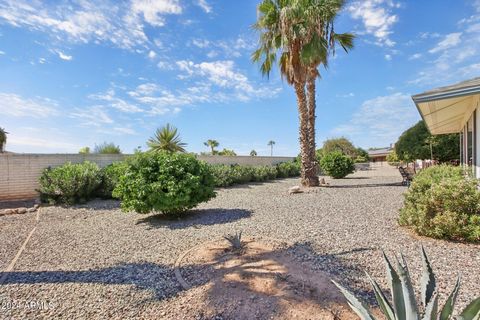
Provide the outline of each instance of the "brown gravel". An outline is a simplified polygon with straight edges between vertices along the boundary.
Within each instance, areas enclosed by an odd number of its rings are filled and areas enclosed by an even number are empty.
[[[287,195],[288,188],[299,183],[297,179],[288,179],[262,184],[247,185],[219,190],[217,198],[197,208],[185,220],[171,221],[152,215],[125,214],[120,211],[116,201],[95,201],[87,205],[72,208],[50,207],[42,209],[37,229],[15,268],[0,289],[0,318],[60,318],[81,319],[122,318],[171,319],[171,314],[182,315],[184,319],[203,319],[191,292],[182,291],[174,276],[173,263],[182,252],[203,241],[207,241],[240,230],[249,236],[260,236],[298,243],[289,249],[299,262],[314,270],[321,270],[348,285],[366,298],[372,298],[363,271],[367,271],[384,286],[384,268],[379,249],[384,249],[390,254],[404,252],[415,280],[420,266],[419,245],[424,245],[434,266],[443,296],[452,288],[457,272],[462,273],[462,286],[458,300],[460,307],[480,294],[480,245],[457,243],[417,237],[396,223],[406,187],[400,185],[401,178],[395,169],[378,167],[374,170],[358,172],[346,179],[334,180],[326,179],[332,186],[294,195]],[[0,217],[0,249],[3,268],[29,231],[34,213],[13,217]],[[182,308],[190,312],[181,313]]]

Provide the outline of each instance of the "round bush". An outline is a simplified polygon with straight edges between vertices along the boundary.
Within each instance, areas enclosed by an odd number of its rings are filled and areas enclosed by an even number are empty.
[[[87,162],[78,164],[67,163],[61,166],[54,168],[48,168],[43,171],[39,181],[40,186],[38,190],[42,202],[47,202],[53,204],[69,204],[82,203],[94,197],[95,193],[102,181],[102,176],[99,168],[95,163]]]
[[[120,162],[116,162],[109,165],[101,169],[102,181],[96,193],[98,197],[105,199],[109,199],[113,197],[112,195],[113,191],[118,183],[121,176],[125,174],[127,167],[126,162],[122,161]]]
[[[343,178],[349,174],[354,172],[354,168],[355,169],[353,160],[348,156],[338,151],[334,151],[323,156],[320,161],[320,166],[323,172],[324,172],[331,177],[335,179]]]
[[[139,213],[145,213],[156,211],[169,215],[178,215],[196,206],[200,203],[215,197],[214,186],[214,178],[207,164],[196,159],[194,155],[178,153],[151,152],[137,154],[126,161],[127,165],[124,175],[120,177],[119,181],[113,192],[113,196],[121,199],[122,209],[126,211],[135,211]]]
[[[401,225],[411,226],[419,234],[431,237],[457,240],[480,241],[480,193],[477,188],[477,181],[465,176],[462,168],[445,165],[429,167],[416,175],[409,189],[404,195],[404,206],[401,210],[399,221]]]

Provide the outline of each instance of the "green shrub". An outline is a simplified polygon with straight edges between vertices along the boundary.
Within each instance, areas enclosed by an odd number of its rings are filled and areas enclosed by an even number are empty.
[[[127,167],[127,163],[123,161],[121,162],[116,162],[109,165],[101,169],[101,173],[102,181],[98,189],[97,190],[96,195],[104,199],[108,199],[113,198],[112,193],[119,181],[120,177],[124,175],[126,171]]]
[[[368,162],[368,159],[366,157],[362,156],[357,156],[354,160],[355,163],[364,163]]]
[[[236,184],[241,184],[251,182],[262,182],[279,178],[294,177],[300,175],[300,164],[296,162],[287,162],[285,163],[281,163],[275,166],[255,166],[233,165],[225,165],[219,164],[211,165],[211,170],[214,177],[216,187],[227,187]]]
[[[349,156],[345,155],[338,151],[334,151],[323,156],[320,163],[320,166],[323,172],[335,179],[343,178],[349,174],[354,172],[354,168],[355,169],[353,160]]]
[[[214,186],[214,178],[207,164],[196,159],[194,155],[189,154],[157,152],[138,153],[127,160],[127,167],[124,175],[120,177],[119,181],[112,195],[121,199],[122,210],[128,211],[132,210],[141,213],[156,211],[170,215],[178,215],[194,207],[200,203],[215,197]]]
[[[400,225],[412,226],[417,233],[430,237],[472,241],[480,241],[480,193],[477,188],[477,181],[464,176],[463,168],[444,165],[427,168],[416,175],[409,189],[404,195],[404,206],[401,210],[399,221]]]
[[[39,181],[40,187],[37,191],[40,193],[41,202],[47,202],[53,204],[72,204],[84,202],[92,198],[102,181],[102,176],[99,167],[95,164],[87,161],[80,164],[67,163],[59,167],[53,168],[48,168],[43,171]]]

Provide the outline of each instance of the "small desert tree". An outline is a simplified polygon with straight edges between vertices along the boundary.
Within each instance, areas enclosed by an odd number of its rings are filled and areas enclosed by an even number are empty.
[[[186,152],[185,148],[187,144],[182,142],[177,128],[167,123],[166,126],[157,129],[154,136],[150,138],[147,142],[147,144],[151,151],[166,151],[171,153],[178,152]]]
[[[213,155],[217,153],[218,152],[214,149],[219,146],[219,142],[216,140],[210,139],[205,142],[204,141],[204,145],[211,148],[211,154]]]
[[[273,156],[273,146],[275,145],[275,141],[271,140],[270,140],[267,145],[270,146],[271,150],[271,156]]]
[[[257,152],[254,150],[253,150],[250,152],[250,156],[257,156]]]

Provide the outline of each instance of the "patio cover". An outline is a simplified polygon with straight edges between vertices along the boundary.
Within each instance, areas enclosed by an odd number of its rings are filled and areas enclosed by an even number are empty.
[[[426,124],[430,132],[435,135],[440,134],[444,134],[460,132],[463,128],[473,112],[479,106],[480,96],[480,76],[473,79],[461,82],[457,84],[436,89],[412,96],[418,110]]]

